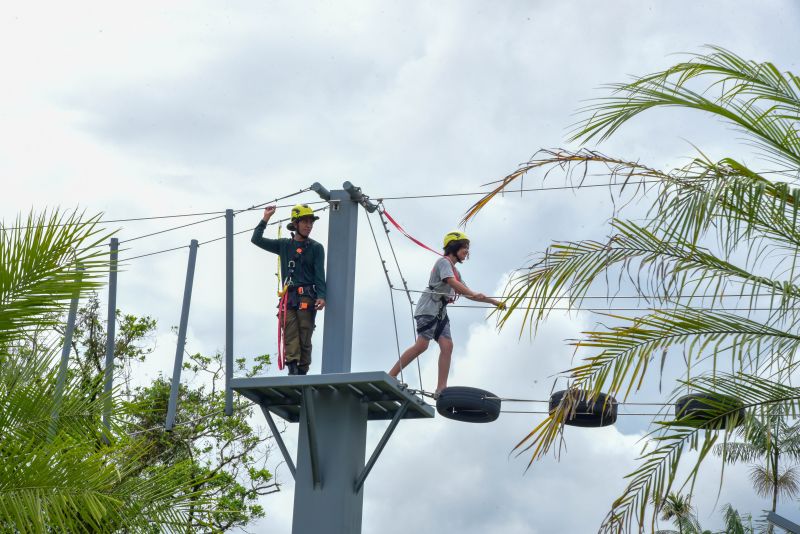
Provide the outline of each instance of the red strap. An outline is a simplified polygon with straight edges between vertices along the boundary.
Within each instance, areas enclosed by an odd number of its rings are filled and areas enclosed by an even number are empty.
[[[278,367],[280,371],[284,369],[285,360],[284,331],[286,322],[287,300],[288,292],[284,292],[279,302],[278,310]]]
[[[403,229],[392,217],[384,207],[381,213],[385,214],[388,220],[404,235],[413,242],[418,245],[440,256],[444,256],[441,253],[429,247],[412,236]]]

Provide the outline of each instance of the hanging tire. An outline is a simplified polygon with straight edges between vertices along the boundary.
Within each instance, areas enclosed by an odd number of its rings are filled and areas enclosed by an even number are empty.
[[[618,414],[618,404],[615,398],[609,395],[601,393],[598,395],[597,399],[592,402],[587,401],[587,392],[580,392],[574,415],[570,419],[565,419],[564,424],[571,426],[582,427],[602,427],[612,425],[616,422]],[[558,407],[567,391],[563,390],[552,394],[549,401],[549,413],[552,413]]]
[[[675,404],[675,418],[678,425],[696,428],[719,429],[731,429],[743,424],[745,416],[744,404],[740,399],[726,395],[715,395],[703,393],[692,393],[678,399]]]
[[[493,393],[477,388],[456,386],[443,389],[440,393],[436,403],[437,412],[444,417],[458,421],[474,423],[487,423],[498,419],[502,402]]]

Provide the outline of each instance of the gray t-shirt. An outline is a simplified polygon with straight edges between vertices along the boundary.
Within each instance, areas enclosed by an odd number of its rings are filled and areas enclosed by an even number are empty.
[[[442,257],[436,261],[430,275],[428,288],[422,293],[417,304],[414,316],[417,317],[423,315],[438,315],[442,300],[446,302],[451,302],[456,298],[456,293],[444,280],[447,278],[453,278],[464,283],[458,271],[448,258]]]

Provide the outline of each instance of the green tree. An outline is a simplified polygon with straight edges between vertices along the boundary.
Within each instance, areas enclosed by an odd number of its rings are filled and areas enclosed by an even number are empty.
[[[667,521],[673,521],[678,528],[678,534],[701,534],[701,528],[691,505],[690,497],[670,492],[660,505],[657,501],[656,505],[660,512],[661,519]],[[671,534],[677,531],[668,531],[660,530],[657,534]]]
[[[147,386],[132,386],[131,376],[153,351],[157,321],[149,316],[139,317],[116,310],[115,363],[115,382],[118,386],[119,400],[126,405],[126,416],[122,424],[125,431],[149,452],[141,457],[142,464],[155,471],[171,469],[173,465],[186,464],[192,502],[201,495],[216,504],[213,513],[199,505],[190,507],[185,524],[192,532],[213,531],[217,532],[243,527],[266,514],[258,500],[263,496],[280,490],[267,466],[270,439],[265,431],[250,424],[254,410],[253,403],[234,394],[234,411],[231,417],[224,416],[224,369],[221,355],[207,356],[186,353],[183,368],[192,380],[180,385],[175,427],[170,433],[164,430],[172,379],[160,375]],[[74,374],[88,396],[94,399],[101,394],[103,386],[107,329],[97,297],[93,295],[79,311],[73,346]],[[256,376],[270,363],[268,354],[255,357],[255,365],[247,371],[247,376]],[[239,371],[244,371],[245,359],[236,361]]]
[[[205,509],[209,503],[186,483],[187,462],[182,462],[160,471],[152,470],[139,461],[148,450],[129,440],[114,418],[108,431],[100,421],[105,399],[87,397],[74,377],[66,377],[60,396],[57,392],[59,343],[49,335],[72,296],[86,295],[98,286],[109,265],[98,244],[106,238],[97,228],[97,217],[85,218],[77,213],[66,215],[56,212],[16,220],[11,227],[0,226],[0,456],[0,530],[12,532],[115,532],[174,531],[184,524],[192,501]]]
[[[788,378],[798,366],[797,350],[800,345],[800,287],[796,265],[800,236],[800,191],[795,185],[800,165],[800,78],[767,62],[747,61],[726,50],[712,47],[708,53],[694,56],[663,71],[611,86],[611,95],[589,106],[573,132],[574,141],[605,140],[639,114],[658,108],[676,108],[703,113],[734,127],[763,156],[769,167],[753,168],[734,156],[712,159],[701,152],[686,165],[662,171],[629,158],[614,158],[591,149],[539,151],[533,159],[509,175],[466,213],[464,222],[473,218],[492,198],[531,171],[563,169],[579,188],[587,174],[599,171],[634,195],[616,197],[651,203],[645,220],[621,218],[630,202],[619,207],[606,240],[556,242],[512,278],[506,290],[507,311],[498,318],[502,328],[514,312],[522,311],[532,333],[554,307],[580,304],[589,290],[600,286],[611,296],[621,287],[632,287],[646,304],[640,314],[612,314],[602,324],[573,343],[586,358],[563,374],[570,386],[597,395],[604,390],[623,402],[636,393],[650,376],[681,355],[685,371],[676,381],[671,402],[688,390],[712,396],[717,406],[709,423],[686,417],[656,421],[637,469],[628,475],[628,486],[614,502],[601,530],[611,532],[642,531],[655,520],[655,512],[646,505],[652,497],[663,498],[673,489],[680,460],[687,449],[697,449],[696,462],[684,484],[692,488],[702,462],[717,442],[728,444],[735,410],[724,400],[729,396],[740,399],[750,413],[760,413],[776,405],[796,414],[800,394]],[[517,451],[531,453],[531,463],[548,453],[561,438],[565,419],[574,408],[577,396],[566,395],[558,407],[517,444]],[[754,418],[744,421],[747,434]]]
[[[746,431],[742,433],[743,441],[733,442],[723,445],[715,445],[714,452],[723,457],[726,462],[731,463],[743,462],[751,465],[750,476],[757,494],[770,499],[772,504],[771,511],[775,513],[779,497],[795,498],[800,490],[800,474],[797,469],[797,465],[800,460],[800,423],[788,424],[787,419],[790,414],[780,411],[778,407],[773,407],[764,418],[756,418],[745,427]],[[782,460],[792,462],[788,466],[782,464]],[[772,532],[774,528],[770,526],[767,531]]]

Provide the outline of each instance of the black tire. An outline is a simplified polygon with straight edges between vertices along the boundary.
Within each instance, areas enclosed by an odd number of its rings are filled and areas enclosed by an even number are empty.
[[[744,406],[742,400],[726,395],[714,395],[702,393],[692,393],[678,399],[675,404],[675,416],[677,424],[694,428],[723,429],[731,429],[743,424],[745,416]]]
[[[595,401],[591,402],[584,400],[587,396],[586,392],[582,392],[573,417],[565,420],[564,424],[571,426],[592,428],[608,426],[612,425],[616,422],[618,414],[618,404],[615,398],[606,394],[600,393]],[[552,394],[549,403],[549,412],[552,413],[561,402],[567,390],[562,390]]]
[[[493,393],[477,388],[456,386],[446,388],[441,391],[436,403],[437,412],[444,417],[458,421],[474,423],[486,423],[494,421],[499,417],[501,402]]]

